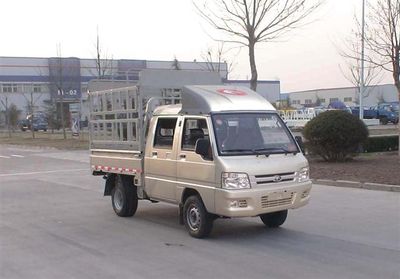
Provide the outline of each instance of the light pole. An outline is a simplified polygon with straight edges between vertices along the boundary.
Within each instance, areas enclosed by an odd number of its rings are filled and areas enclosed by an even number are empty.
[[[361,60],[360,79],[360,83],[359,102],[359,117],[362,121],[364,116],[363,113],[363,103],[364,83],[364,51],[365,31],[365,0],[362,0],[362,21],[361,26],[362,30],[361,35]]]

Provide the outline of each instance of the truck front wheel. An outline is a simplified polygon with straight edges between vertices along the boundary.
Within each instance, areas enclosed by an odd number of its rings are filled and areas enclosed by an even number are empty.
[[[137,195],[136,186],[133,185],[132,181],[132,177],[127,176],[117,175],[116,178],[115,185],[111,192],[112,205],[115,212],[118,216],[123,217],[129,217],[134,215],[137,209],[138,203],[138,199]]]
[[[208,236],[211,232],[214,220],[211,215],[207,212],[205,207],[201,199],[197,194],[193,196],[189,196],[185,201],[183,208],[183,220],[186,228],[191,236],[197,238],[203,238]]]
[[[260,218],[264,224],[268,227],[272,228],[276,228],[282,225],[285,221],[287,217],[288,210],[285,210],[281,211],[269,213],[268,213],[260,215]]]

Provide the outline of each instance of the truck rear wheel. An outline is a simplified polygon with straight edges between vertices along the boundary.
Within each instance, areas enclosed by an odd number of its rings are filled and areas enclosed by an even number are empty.
[[[116,214],[121,217],[129,217],[134,215],[137,209],[138,203],[138,199],[137,195],[136,186],[133,185],[132,181],[132,177],[128,176],[116,175],[115,187],[112,188],[111,195],[112,205]]]
[[[285,221],[287,217],[288,210],[285,210],[281,211],[269,213],[268,213],[260,215],[260,218],[264,224],[268,227],[272,228],[276,228],[282,225]]]
[[[185,201],[183,208],[183,221],[187,230],[192,237],[199,238],[203,238],[208,236],[211,232],[213,224],[214,218],[207,212],[205,207],[201,199],[197,194],[193,196],[189,196]]]

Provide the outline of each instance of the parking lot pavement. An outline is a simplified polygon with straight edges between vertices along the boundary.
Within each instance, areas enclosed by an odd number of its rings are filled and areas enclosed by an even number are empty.
[[[202,240],[191,238],[177,220],[177,208],[163,203],[154,204],[144,201],[140,201],[138,211],[134,218],[120,218],[113,213],[109,198],[102,196],[103,178],[90,176],[87,152],[80,151],[68,152],[52,151],[19,153],[27,158],[0,158],[0,278],[156,278],[369,278],[400,278],[400,194],[396,193],[314,185],[311,203],[302,209],[291,211],[287,222],[279,229],[266,229],[258,218],[224,219],[217,220],[210,238]],[[0,154],[10,154],[0,146]]]

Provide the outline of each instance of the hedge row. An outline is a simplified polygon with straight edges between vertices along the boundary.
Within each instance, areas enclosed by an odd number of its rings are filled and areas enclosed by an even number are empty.
[[[398,150],[399,146],[399,136],[380,136],[378,137],[369,137],[365,143],[363,145],[362,150],[365,152],[378,152],[391,151]]]

